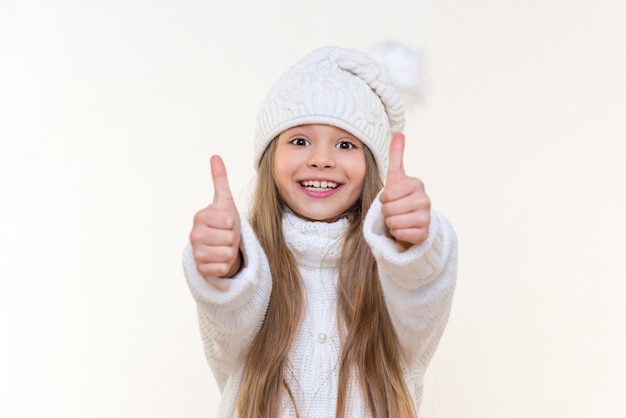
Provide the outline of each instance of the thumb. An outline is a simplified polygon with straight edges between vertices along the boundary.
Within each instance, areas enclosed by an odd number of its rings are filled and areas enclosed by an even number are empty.
[[[401,133],[396,133],[391,139],[389,151],[389,163],[387,175],[387,182],[393,182],[402,179],[405,175],[403,163],[403,158],[405,142],[405,136]]]
[[[210,161],[211,167],[211,171],[214,187],[214,195],[213,204],[217,204],[219,208],[223,202],[228,201],[232,202],[233,199],[228,182],[226,170],[223,161],[220,156],[215,155],[212,156]]]

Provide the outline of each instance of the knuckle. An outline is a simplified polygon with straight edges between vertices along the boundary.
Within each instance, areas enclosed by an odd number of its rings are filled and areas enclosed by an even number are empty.
[[[381,210],[384,216],[387,217],[391,215],[392,211],[392,209],[389,203],[383,203]]]
[[[389,229],[394,230],[399,230],[403,228],[404,226],[404,219],[403,215],[399,215],[393,216],[393,215],[386,218],[386,224]]]
[[[211,233],[209,229],[202,227],[196,226],[190,231],[189,238],[190,242],[195,246],[200,245],[206,243]]]
[[[204,266],[211,262],[211,255],[206,250],[202,249],[195,249],[193,253],[195,262],[197,266]]]
[[[407,184],[409,184],[411,188],[412,189],[418,191],[423,191],[424,189],[424,184],[420,179],[415,177],[411,177]]]
[[[225,252],[225,258],[228,260],[234,260],[238,255],[238,248],[234,246],[231,246],[227,248]]]
[[[198,272],[204,277],[219,277],[227,272],[227,268],[224,264],[218,263],[208,263],[197,267]]]
[[[228,235],[227,233],[226,241],[227,245],[233,247],[237,245],[238,243],[238,235],[233,231],[231,231]]]
[[[235,217],[230,213],[228,213],[224,218],[224,220],[226,227],[230,229],[234,228],[234,227],[236,223]]]
[[[415,238],[418,243],[420,243],[426,241],[428,238],[429,234],[427,229],[419,229],[415,234]]]
[[[205,264],[201,265],[198,265],[197,268],[198,272],[203,276],[206,277],[210,277],[212,274],[212,270],[210,266]]]
[[[198,229],[199,228],[194,227],[190,232],[189,237],[190,242],[194,245],[200,242],[201,238],[201,234],[202,235]]]
[[[380,201],[383,205],[384,207],[384,204],[390,201],[388,188],[386,186],[381,193],[380,192],[379,199]]]
[[[220,264],[216,266],[214,274],[217,277],[221,277],[225,275],[228,271],[228,266],[224,264]]]
[[[405,239],[405,235],[402,230],[392,230],[390,231],[394,239],[395,238],[397,240],[403,240]]]
[[[205,208],[195,213],[194,217],[193,218],[194,224],[203,223],[207,215],[207,209]]]

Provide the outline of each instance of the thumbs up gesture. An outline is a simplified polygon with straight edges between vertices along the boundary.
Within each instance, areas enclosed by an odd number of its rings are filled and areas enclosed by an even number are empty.
[[[403,134],[399,133],[393,136],[390,145],[388,174],[385,187],[380,196],[381,205],[386,224],[396,241],[405,248],[424,242],[428,237],[430,218],[430,200],[425,192],[424,185],[419,179],[407,176],[404,171],[403,160],[405,138]]]
[[[214,187],[214,199],[210,205],[196,213],[192,229],[190,233],[190,240],[197,269],[200,274],[205,277],[232,277],[240,270],[242,262],[242,258],[239,247],[241,239],[240,218],[229,188],[226,171],[223,161],[219,156],[212,156],[211,161],[211,169]]]

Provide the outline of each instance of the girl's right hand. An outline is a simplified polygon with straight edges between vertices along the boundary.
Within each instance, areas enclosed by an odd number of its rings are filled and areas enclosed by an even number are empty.
[[[239,214],[231,194],[223,161],[219,156],[212,156],[211,161],[211,169],[214,187],[214,198],[212,203],[204,209],[196,213],[192,229],[189,236],[192,247],[197,270],[204,277],[214,277],[225,278],[232,277],[240,270],[242,263],[242,255],[240,249],[241,231]]]

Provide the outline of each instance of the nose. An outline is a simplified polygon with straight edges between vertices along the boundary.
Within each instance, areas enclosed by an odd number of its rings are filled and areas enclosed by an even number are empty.
[[[312,149],[310,157],[308,161],[308,165],[312,168],[323,169],[331,168],[335,166],[335,162],[331,151],[326,149],[323,147],[311,147]]]

